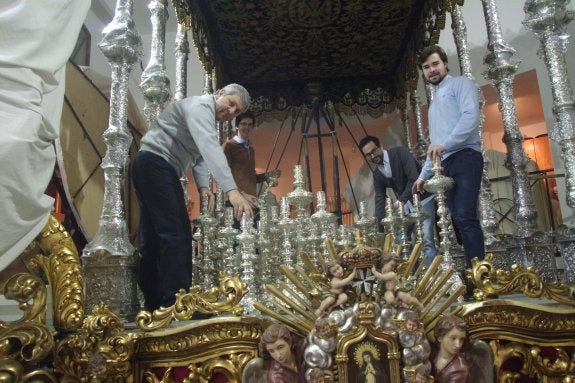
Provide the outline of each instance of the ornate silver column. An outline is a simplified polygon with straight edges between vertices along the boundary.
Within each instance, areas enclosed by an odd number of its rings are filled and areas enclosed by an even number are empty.
[[[133,65],[141,54],[142,45],[141,40],[132,20],[133,4],[132,0],[117,0],[114,18],[103,30],[104,37],[99,47],[110,63],[112,69],[109,126],[103,134],[103,138],[107,146],[106,154],[101,165],[104,172],[104,200],[97,233],[93,240],[85,246],[82,256],[82,262],[85,279],[86,311],[90,312],[92,307],[101,302],[105,302],[111,310],[123,319],[130,319],[134,317],[139,308],[135,278],[136,264],[134,249],[129,240],[123,202],[123,193],[129,150],[132,138],[127,128],[127,111],[129,76]]]
[[[452,283],[449,293],[453,294],[463,283],[461,276],[464,272],[464,267],[456,268],[452,255],[452,249],[450,237],[450,233],[452,230],[450,212],[447,206],[445,193],[454,186],[455,183],[453,179],[442,174],[443,167],[441,165],[441,160],[437,157],[433,164],[433,177],[426,181],[424,185],[425,190],[435,194],[437,206],[437,213],[439,217],[438,225],[440,228],[439,234],[440,242],[440,253],[443,259],[439,268],[443,270],[456,270],[447,281]],[[462,297],[458,297],[458,301],[462,302]]]
[[[485,101],[480,87],[478,86],[472,73],[472,68],[467,41],[467,29],[462,14],[460,6],[454,4],[451,14],[452,20],[452,31],[457,50],[461,73],[475,83],[478,89],[479,94],[480,122],[479,131],[483,132],[484,117],[483,112]],[[495,234],[497,227],[497,222],[493,206],[493,196],[491,190],[491,185],[488,176],[488,170],[489,160],[485,154],[483,137],[481,133],[481,139],[484,162],[482,177],[482,182],[478,202],[479,206],[480,222],[483,230],[484,238],[484,243],[488,246],[498,241]]]
[[[149,62],[142,75],[141,87],[145,98],[144,112],[147,120],[148,126],[155,120],[163,108],[165,103],[170,98],[169,78],[167,74],[164,60],[165,54],[165,26],[168,18],[167,5],[167,0],[152,0],[148,6],[151,12],[152,33],[151,54]]]
[[[507,157],[506,166],[510,172],[515,203],[516,235],[521,238],[529,237],[536,231],[536,218],[537,214],[535,210],[526,168],[528,158],[523,148],[523,137],[518,126],[513,94],[513,78],[518,65],[511,59],[515,52],[503,39],[496,7],[494,0],[482,0],[489,40],[487,53],[484,60],[488,67],[484,75],[497,89],[499,105],[503,117],[504,133],[503,140],[507,147]]]
[[[415,155],[419,161],[423,163],[426,158],[426,152],[428,147],[430,143],[428,136],[424,130],[420,103],[417,90],[413,90],[410,95],[410,100],[415,122],[417,135],[415,150]]]
[[[176,45],[175,52],[176,61],[175,65],[176,69],[175,78],[175,90],[174,99],[179,100],[187,97],[187,63],[190,50],[187,35],[187,30],[182,24],[178,24],[176,37],[175,41]]]
[[[555,121],[550,137],[559,143],[561,150],[561,157],[564,162],[566,186],[567,191],[566,202],[571,208],[575,208],[575,106],[572,89],[569,80],[565,59],[569,35],[565,27],[574,19],[574,12],[565,9],[570,0],[527,0],[524,9],[526,16],[523,24],[534,32],[540,40],[540,53],[546,65],[550,81],[553,100],[553,113]]]
[[[408,111],[406,106],[400,108],[400,117],[405,136],[406,144],[410,152],[414,153],[414,149],[413,144],[411,138],[411,133],[409,124]]]

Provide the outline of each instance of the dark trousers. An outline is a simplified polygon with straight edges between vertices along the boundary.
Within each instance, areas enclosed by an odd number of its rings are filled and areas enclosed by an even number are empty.
[[[483,157],[481,153],[472,149],[464,149],[453,154],[443,161],[443,174],[454,179],[455,185],[452,189],[447,191],[446,196],[446,201],[456,227],[459,231],[464,249],[467,267],[471,268],[471,259],[477,256],[481,261],[484,257],[485,251],[483,234],[477,214],[477,203],[481,184],[483,167]]]
[[[166,307],[175,304],[175,295],[179,289],[189,289],[192,282],[192,258],[193,254],[192,245],[191,226],[186,207],[183,189],[179,176],[171,165],[161,157],[150,152],[139,151],[133,163],[132,176],[140,210],[140,218],[138,234],[138,251],[140,257],[138,279],[138,283],[145,299],[145,308],[150,311],[162,306]]]

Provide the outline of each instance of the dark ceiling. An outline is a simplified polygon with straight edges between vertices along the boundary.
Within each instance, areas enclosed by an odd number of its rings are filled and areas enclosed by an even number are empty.
[[[273,111],[280,111],[292,106],[300,106],[310,102],[314,97],[348,107],[360,106],[388,112],[405,103],[406,93],[416,88],[418,75],[416,60],[417,54],[424,46],[437,41],[445,22],[445,13],[453,3],[463,4],[463,0],[273,0],[173,0],[179,22],[190,27],[200,59],[207,71],[214,71],[218,84],[239,83],[246,87],[254,100],[252,110],[258,114]]]

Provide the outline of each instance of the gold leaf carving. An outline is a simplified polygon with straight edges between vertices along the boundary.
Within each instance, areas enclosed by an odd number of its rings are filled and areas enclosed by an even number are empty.
[[[83,300],[83,278],[77,250],[70,236],[65,229],[54,216],[50,216],[49,220],[45,228],[36,239],[47,256],[37,255],[32,262],[40,266],[52,288],[53,302],[53,316],[54,326],[59,329],[68,330],[77,329],[81,326],[84,315]]]
[[[533,298],[549,298],[561,303],[575,306],[575,288],[566,286],[558,282],[543,282],[536,268],[530,266],[526,269],[518,265],[513,265],[511,271],[498,269],[493,267],[494,255],[490,253],[486,255],[484,260],[480,261],[477,258],[472,260],[473,265],[472,269],[466,271],[467,276],[478,288],[475,293],[475,297],[479,300],[483,300],[486,296],[495,294],[500,295],[516,292],[522,292],[525,296]]]
[[[136,322],[139,328],[144,331],[150,331],[161,328],[168,325],[174,320],[181,321],[191,319],[192,315],[197,311],[204,313],[230,312],[236,315],[241,315],[244,307],[240,305],[241,298],[247,293],[247,288],[245,284],[241,282],[238,274],[230,276],[223,272],[219,273],[220,282],[219,287],[215,287],[202,293],[200,286],[197,285],[190,288],[188,292],[182,289],[176,295],[176,301],[174,305],[170,307],[157,309],[152,313],[145,311],[139,312],[136,317]]]
[[[122,321],[103,304],[94,306],[93,313],[85,319],[80,332],[65,338],[56,345],[54,368],[70,381],[84,381],[98,377],[99,381],[109,378],[113,380],[131,375],[131,359],[134,353],[134,344],[137,334],[129,334],[124,331]]]

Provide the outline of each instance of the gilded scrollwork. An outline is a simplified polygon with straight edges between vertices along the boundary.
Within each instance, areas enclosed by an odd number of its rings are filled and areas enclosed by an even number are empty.
[[[31,261],[40,267],[46,276],[52,289],[53,303],[53,326],[67,331],[80,328],[84,315],[83,288],[83,278],[78,254],[75,244],[67,231],[54,216],[50,216],[49,220],[46,226],[36,239],[46,256],[38,255]]]
[[[51,355],[54,345],[53,335],[46,325],[46,290],[44,282],[37,276],[21,273],[10,277],[5,283],[3,293],[6,298],[18,301],[23,314],[21,318],[12,322],[0,321],[0,379],[4,382],[25,382],[29,381],[48,382],[56,381],[53,375],[50,371],[37,368],[39,364]]]
[[[522,376],[538,377],[538,381],[549,382],[556,381],[567,382],[575,380],[575,353],[571,347],[554,347],[546,349],[544,353],[542,347],[515,342],[504,343],[494,340],[489,343],[494,355],[494,366],[497,378],[497,382],[514,382]],[[519,361],[519,365],[512,369],[510,367],[509,360]]]
[[[152,331],[167,326],[174,320],[181,321],[191,319],[195,311],[204,313],[230,312],[236,315],[241,315],[243,312],[243,307],[240,303],[241,299],[247,292],[247,286],[241,282],[238,274],[230,276],[224,272],[220,272],[220,285],[202,293],[200,285],[192,286],[189,291],[181,290],[176,294],[176,301],[174,305],[170,307],[157,309],[152,313],[145,311],[139,312],[136,317],[136,322],[139,328],[144,331]]]
[[[134,347],[137,334],[128,333],[124,330],[122,321],[103,304],[94,306],[93,315],[87,316],[79,333],[71,335],[58,342],[55,349],[55,356],[54,369],[64,376],[64,381],[77,382],[89,381],[97,377],[101,380],[111,379],[115,380],[127,377],[132,373],[131,366],[131,359],[134,353]]]
[[[484,260],[472,259],[472,269],[466,270],[466,275],[477,287],[474,293],[476,300],[483,300],[490,295],[502,295],[517,292],[522,292],[525,296],[533,298],[549,298],[554,300],[559,303],[575,306],[575,288],[564,285],[558,282],[543,282],[537,269],[533,267],[524,268],[518,265],[513,265],[510,270],[495,269],[494,264],[494,255],[490,253],[486,255]]]

